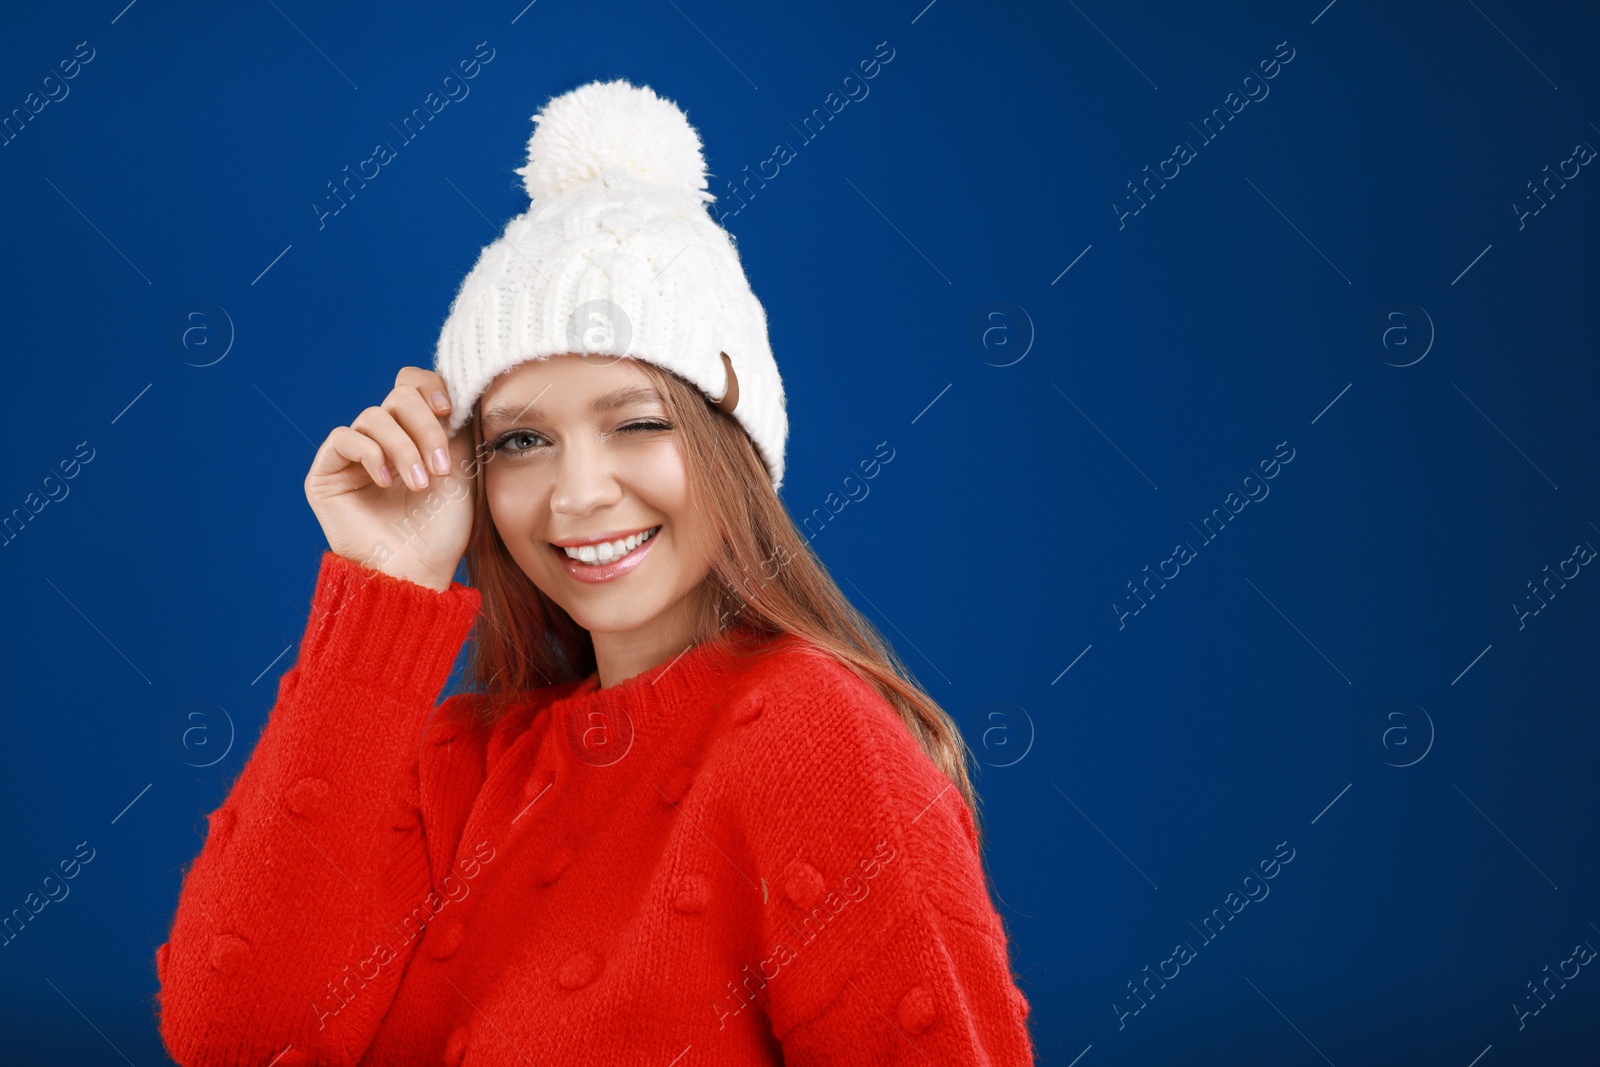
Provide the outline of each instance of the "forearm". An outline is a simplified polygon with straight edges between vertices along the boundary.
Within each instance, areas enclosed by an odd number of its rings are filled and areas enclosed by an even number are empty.
[[[380,942],[404,953],[388,925],[430,891],[423,828],[409,813],[408,793],[414,797],[416,742],[476,613],[477,593],[459,586],[443,593],[381,575],[327,553],[323,562],[299,659],[280,681],[278,699],[250,759],[212,819],[207,841],[186,875],[168,943],[160,952],[162,1036],[182,1063],[267,1063],[287,1046],[353,1061],[369,1041],[398,981],[404,961],[376,962],[373,948]]]

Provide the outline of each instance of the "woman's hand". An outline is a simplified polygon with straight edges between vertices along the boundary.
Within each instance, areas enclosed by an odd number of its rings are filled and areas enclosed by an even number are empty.
[[[465,426],[451,438],[445,428],[451,405],[442,377],[430,370],[410,365],[399,370],[395,385],[381,405],[365,408],[349,426],[336,427],[320,446],[305,481],[306,496],[334,553],[388,574],[442,591],[447,590],[468,543],[473,522],[473,487],[465,472],[478,470],[471,462],[473,433]]]

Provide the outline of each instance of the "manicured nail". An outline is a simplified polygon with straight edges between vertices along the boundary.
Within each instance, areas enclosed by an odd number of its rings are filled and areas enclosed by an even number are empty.
[[[435,449],[432,455],[433,463],[436,473],[443,475],[447,475],[450,470],[450,460],[447,452],[442,446]]]
[[[413,488],[420,490],[427,487],[428,483],[428,477],[423,467],[420,463],[414,463],[411,469]]]
[[[441,391],[435,390],[432,400],[435,407],[441,412],[447,410],[450,406],[448,397]]]
[[[385,487],[392,485],[393,477],[393,473],[387,464],[383,464],[380,468],[378,475],[379,484]]]

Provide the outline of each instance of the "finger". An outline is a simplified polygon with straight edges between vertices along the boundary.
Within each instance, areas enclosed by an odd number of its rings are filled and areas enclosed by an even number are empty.
[[[385,466],[381,448],[375,442],[349,427],[335,428],[319,448],[306,478],[308,486],[314,479],[339,476],[351,490],[361,489],[362,483],[351,477],[352,466],[359,466],[373,482],[386,487],[393,483],[393,472]]]
[[[429,473],[442,477],[449,474],[451,469],[450,439],[439,416],[434,413],[418,391],[412,386],[396,386],[382,405],[399,423],[412,438],[425,461]]]
[[[359,431],[342,425],[333,430],[322,449],[329,455],[325,458],[318,452],[318,461],[312,464],[312,474],[334,474],[324,467],[344,461],[337,469],[347,471],[351,463],[360,466],[373,481],[386,488],[395,483],[394,467],[387,466],[381,444]]]
[[[437,416],[447,415],[452,407],[447,385],[443,378],[435,372],[422,367],[406,366],[399,371],[396,380],[396,388],[404,387],[416,389],[426,402],[430,410]]]
[[[386,408],[373,406],[363,410],[351,425],[380,444],[391,470],[398,472],[405,483],[413,490],[420,491],[427,487],[428,479],[417,443]]]

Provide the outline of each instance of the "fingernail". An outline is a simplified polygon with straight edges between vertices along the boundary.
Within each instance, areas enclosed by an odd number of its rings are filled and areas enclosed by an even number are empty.
[[[450,462],[449,457],[443,446],[435,449],[432,455],[433,462],[436,473],[443,475],[449,474],[450,469]]]
[[[448,397],[441,391],[436,390],[433,395],[433,403],[436,408],[441,411],[447,410],[450,406]]]
[[[393,480],[393,473],[386,463],[380,467],[378,474],[380,485],[387,487],[391,485]]]
[[[428,477],[426,472],[420,463],[414,463],[411,470],[413,485],[414,489],[420,489],[425,488],[428,484]]]

